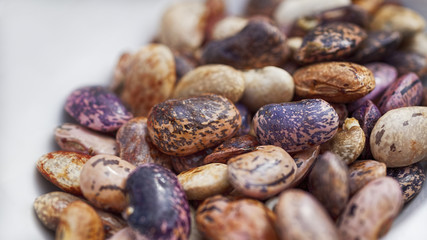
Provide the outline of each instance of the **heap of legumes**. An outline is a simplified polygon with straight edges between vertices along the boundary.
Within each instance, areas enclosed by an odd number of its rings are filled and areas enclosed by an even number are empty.
[[[424,31],[426,22],[418,13],[394,1],[364,0],[249,0],[242,16],[227,16],[224,0],[187,1],[177,1],[164,12],[155,39],[137,51],[120,55],[114,74],[114,81],[107,86],[84,86],[69,92],[64,108],[76,122],[64,123],[53,131],[60,150],[44,154],[37,160],[37,170],[48,180],[63,190],[45,194],[35,199],[34,208],[40,221],[49,229],[56,231],[56,239],[193,239],[326,239],[377,239],[386,234],[404,205],[417,195],[425,179],[425,170],[420,162],[427,159],[427,88],[423,87],[421,79],[427,76],[427,35]]]

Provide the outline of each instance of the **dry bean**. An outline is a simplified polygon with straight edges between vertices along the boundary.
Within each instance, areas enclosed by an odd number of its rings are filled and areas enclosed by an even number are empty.
[[[205,157],[203,161],[205,164],[212,163],[227,163],[230,158],[255,150],[255,149],[259,144],[255,137],[248,135],[243,136],[235,137],[225,141],[220,145],[214,149],[212,153]]]
[[[305,64],[323,61],[339,60],[350,55],[357,49],[360,44],[367,36],[365,30],[355,24],[340,22],[332,22],[317,27],[304,36],[302,44],[295,58],[298,62]]]
[[[124,192],[126,178],[133,169],[135,169],[135,166],[126,161],[125,161],[118,157],[110,155],[96,155],[87,161],[81,170],[80,179],[80,187],[83,194],[94,206],[107,210],[110,210],[116,212],[122,212],[126,206],[126,202]]]
[[[238,131],[235,136],[241,136],[249,134],[249,133],[251,129],[251,122],[252,118],[251,114],[248,109],[245,105],[240,103],[236,103],[235,105],[239,112],[240,113],[242,122],[240,127]]]
[[[79,125],[70,123],[65,123],[55,129],[55,138],[56,142],[62,150],[67,151],[71,151],[78,152],[91,155],[102,154],[117,155],[117,148],[115,139],[106,135],[102,135],[96,132],[90,130]]]
[[[147,126],[147,117],[137,117],[132,119],[123,125],[118,131],[116,135],[117,142],[119,149],[119,154],[120,158],[127,161],[136,166],[146,163],[155,163],[172,170],[171,157],[163,153],[156,148],[152,142],[149,136]]]
[[[400,76],[411,72],[415,73],[420,76],[426,72],[427,63],[426,58],[426,56],[415,52],[403,51],[395,51],[386,57],[385,62],[393,66],[397,69],[398,73]]]
[[[236,34],[242,30],[247,24],[248,23],[248,19],[243,18],[234,16],[228,16],[221,20],[216,23],[217,24],[213,27],[212,38],[214,40],[221,40],[232,36]]]
[[[253,125],[258,141],[263,145],[274,145],[279,146],[289,152],[295,152],[307,149],[321,144],[327,141],[333,137],[337,131],[338,127],[338,115],[331,105],[325,101],[320,99],[307,99],[297,102],[277,104],[270,104],[260,108],[253,118]]]
[[[223,96],[229,99],[233,102],[237,102],[242,97],[245,87],[245,80],[242,73],[229,66],[218,64],[214,64],[210,65],[206,65],[198,67],[184,75],[178,83],[175,88],[173,95],[174,98],[185,98],[198,96],[207,93],[211,93]]]
[[[138,239],[187,239],[190,232],[190,212],[188,202],[184,192],[175,174],[165,168],[155,164],[143,164],[135,169],[128,177],[126,183],[126,195],[128,202],[128,206],[123,215],[124,215],[129,225],[133,230]]]
[[[219,144],[231,137],[236,133],[241,124],[241,118],[239,113],[235,106],[226,98],[218,95],[210,94],[206,94],[201,96],[185,99],[171,99],[154,106],[149,115],[147,124],[149,134],[155,146],[161,151],[169,155],[185,156]]]
[[[107,89],[103,87],[92,86],[94,87],[84,87],[73,91],[66,100],[65,110],[80,124],[96,131],[109,132],[117,130],[119,127],[132,118],[132,114],[128,111],[118,97]]]
[[[370,182],[352,197],[345,209],[338,222],[338,228],[342,239],[377,239],[387,233],[394,219],[400,211],[403,204],[402,195],[399,184],[393,179],[389,177],[380,177]]]
[[[278,239],[275,229],[274,224],[276,217],[273,212],[264,206],[261,202],[251,199],[231,200],[219,195],[207,199],[197,208],[196,219],[198,230],[203,233],[203,235],[212,240],[227,239],[249,239],[270,240],[274,240]]]
[[[422,55],[427,56],[427,33],[425,32],[418,32],[407,40],[405,43],[404,50],[412,52],[415,52]]]
[[[228,38],[221,40],[209,42],[205,47],[202,54],[202,62],[206,64],[213,64],[213,63],[229,65],[238,69],[246,69],[261,68],[267,66],[278,66],[286,59],[288,52],[286,44],[285,45],[286,37],[281,31],[267,20],[259,18],[250,20],[246,26],[238,33]]]
[[[363,150],[359,157],[362,159],[371,159],[373,158],[370,147],[370,137],[372,130],[374,127],[376,123],[381,116],[381,113],[377,107],[373,104],[371,100],[368,100],[352,113],[352,117],[358,120],[363,131],[365,136],[365,145]]]
[[[255,15],[265,15],[271,17],[277,7],[283,0],[250,0],[247,2],[246,9],[246,14],[250,16]]]
[[[39,158],[37,162],[37,168],[40,173],[48,180],[63,190],[70,193],[77,195],[81,195],[80,184],[79,177],[84,164],[92,157],[89,155],[73,152],[60,151],[56,151],[44,155]]]
[[[240,192],[248,196],[259,199],[265,199],[275,195],[290,186],[295,177],[295,173],[297,168],[294,159],[285,151],[281,148],[276,146],[268,145],[266,146],[259,146],[254,151],[240,155],[236,157],[232,158],[228,161],[228,169],[229,179],[232,185]]]
[[[296,164],[297,168],[295,175],[295,179],[293,181],[291,185],[292,187],[297,186],[301,183],[312,168],[312,167],[316,160],[319,154],[320,150],[320,146],[316,146],[299,152],[294,153],[292,157],[293,157]]]
[[[339,240],[340,238],[338,231],[329,215],[319,202],[312,196],[308,193],[297,189],[291,189],[282,193],[276,206],[275,211],[277,215],[277,223],[276,223],[281,239],[294,240],[316,239],[325,240]]]
[[[322,203],[333,219],[336,219],[345,207],[349,198],[349,179],[347,165],[335,154],[330,152],[326,152],[320,156],[319,156],[308,177],[308,187],[310,192]]]
[[[368,183],[373,180],[377,178],[386,176],[386,165],[380,162],[372,160],[360,160],[362,161],[357,161],[353,163],[349,166],[349,177],[350,195],[354,195],[354,194]]]
[[[204,39],[204,34],[208,12],[209,11],[203,2],[192,1],[192,2],[187,1],[185,2],[178,2],[168,8],[164,13],[161,20],[159,38],[160,42],[168,46],[173,49],[185,52],[190,52],[200,47]]]
[[[425,21],[422,16],[410,9],[402,6],[391,5],[389,4],[382,7],[376,12],[370,24],[370,29],[375,30],[398,31],[403,37],[407,37],[424,30],[425,26]]]
[[[85,203],[81,201],[76,201],[69,204],[63,211],[60,216],[59,222],[56,231],[56,240],[66,240],[70,239],[77,240],[104,240],[104,231],[102,223],[100,218],[92,207]]]
[[[423,167],[420,163],[416,163],[406,167],[392,168],[387,168],[387,176],[392,177],[397,180],[401,188],[404,202],[406,203],[413,199],[416,195],[420,192],[425,180],[425,171]]]
[[[348,110],[346,106],[346,104],[340,103],[330,103],[330,105],[334,108],[338,115],[339,119],[339,125],[341,128],[347,118],[348,116]]]
[[[365,142],[366,140],[364,132],[360,126],[358,121],[354,118],[347,118],[344,123],[342,128],[336,133],[332,139],[325,143],[321,145],[321,151],[330,151],[336,154],[347,164],[349,164],[356,160],[362,152],[365,146]]]
[[[371,71],[365,67],[354,63],[346,62],[328,62],[324,63],[319,63],[298,69],[293,76],[295,84],[295,94],[304,98],[321,98],[327,101],[338,103],[347,103],[358,99],[366,95],[375,88],[375,79]]]
[[[147,116],[151,108],[155,105],[167,99],[172,93],[176,80],[175,63],[172,51],[166,46],[159,44],[150,44],[141,48],[134,54],[126,67],[126,72],[124,72],[124,83],[123,90],[121,94],[121,99],[128,105],[135,116]]]
[[[424,131],[420,131],[420,129],[427,129],[427,107],[407,107],[403,108],[400,108],[389,111],[378,120],[373,129],[370,138],[370,147],[375,160],[383,162],[389,167],[398,167],[407,166],[422,160],[427,156],[427,133]]]
[[[277,67],[269,66],[261,69],[255,69],[244,72],[245,88],[241,102],[248,106],[250,111],[255,112],[261,107],[268,104],[287,102],[291,101],[294,95],[294,82],[292,76],[284,70]]]
[[[186,194],[188,200],[203,200],[207,198],[215,195],[224,193],[230,189],[230,184],[228,180],[228,173],[226,164],[218,163],[211,163],[182,172],[177,176],[178,180]]]
[[[173,169],[176,173],[180,173],[203,165],[205,164],[204,159],[206,157],[210,154],[212,153],[214,148],[208,148],[201,151],[194,153],[193,154],[181,157],[177,156],[171,156],[171,162]]]

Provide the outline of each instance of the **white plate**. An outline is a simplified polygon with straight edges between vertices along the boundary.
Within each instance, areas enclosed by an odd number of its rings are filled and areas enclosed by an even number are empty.
[[[53,139],[53,129],[67,118],[63,110],[65,98],[72,90],[81,86],[97,84],[106,85],[111,81],[113,69],[120,54],[128,50],[133,51],[151,39],[154,35],[163,9],[173,1],[124,0],[120,1],[106,0],[67,1],[49,0],[2,0],[0,4],[0,169],[0,239],[53,239],[53,233],[45,229],[36,218],[32,205],[35,198],[40,195],[56,189],[37,172],[35,164],[40,156],[57,148]],[[427,214],[427,190],[426,184],[421,194],[404,209],[402,214],[396,221],[386,239],[427,239],[427,229],[424,225]],[[243,0],[229,0],[229,4],[236,10],[242,4]]]

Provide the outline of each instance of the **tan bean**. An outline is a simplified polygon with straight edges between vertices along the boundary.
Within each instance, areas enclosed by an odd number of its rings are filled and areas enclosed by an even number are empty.
[[[104,240],[104,232],[102,223],[100,218],[92,207],[82,201],[76,201],[69,204],[63,211],[60,216],[58,227],[57,226],[55,240]]]
[[[247,153],[241,155],[233,158],[228,161],[228,171],[231,184],[240,192],[248,196],[260,199],[265,199],[278,193],[289,187],[295,177],[295,173],[297,168],[294,160],[286,151],[279,147],[271,145],[257,147],[254,151]]]
[[[253,112],[255,112],[261,107],[267,104],[276,103],[288,102],[292,100],[294,93],[294,82],[292,76],[284,70],[280,68],[272,66],[268,66],[260,69],[255,69],[244,72],[245,82],[245,87],[242,99],[241,101]]]
[[[276,224],[281,239],[292,240],[316,239],[319,240],[339,240],[340,238],[338,231],[333,221],[321,204],[310,194],[301,190],[295,189],[291,189],[283,192],[280,196],[274,212],[277,214],[277,220]]]
[[[126,161],[125,161],[118,157],[110,155],[97,155],[88,160],[83,167],[80,176],[80,187],[83,194],[94,206],[107,210],[118,212],[122,212],[127,205],[124,192],[126,179],[129,174],[135,167],[135,166]]]
[[[132,59],[128,61],[128,66],[126,66],[126,70],[123,74],[125,79],[123,89],[121,93],[121,98],[125,104],[129,106],[134,116],[147,116],[149,111],[155,105],[167,99],[172,93],[176,79],[175,64],[173,54],[169,48],[160,44],[150,44],[139,49],[139,51],[132,55]]]
[[[336,219],[345,207],[349,197],[349,182],[347,165],[341,160],[339,156],[331,152],[324,152],[317,160],[308,177],[308,189],[323,205],[329,213],[333,219]]]
[[[60,151],[56,151],[44,155],[39,158],[37,162],[37,168],[40,173],[48,180],[60,188],[67,192],[77,195],[81,195],[80,184],[79,178],[81,170],[86,161],[87,161],[92,157],[89,155],[74,152]]]
[[[357,191],[363,187],[368,183],[373,180],[380,177],[386,176],[386,165],[380,162],[372,160],[362,160],[352,163],[349,167],[349,177],[350,195],[354,195]]]
[[[364,148],[366,139],[364,132],[360,126],[358,121],[354,118],[347,118],[344,123],[341,131],[338,131],[332,139],[322,145],[321,148],[322,152],[330,151],[338,155],[346,164],[350,164],[356,160],[362,152]]]
[[[395,217],[397,216],[401,209],[403,204],[402,193],[399,185],[396,180],[389,177],[380,177],[370,182],[351,198],[338,222],[338,226],[342,239],[377,239],[387,233]]]
[[[176,86],[173,95],[174,98],[185,98],[198,96],[207,93],[211,93],[224,96],[231,100],[233,102],[237,102],[243,94],[245,86],[245,81],[242,73],[229,66],[218,64],[213,64],[211,65],[206,65],[198,67],[183,76]]]
[[[102,154],[117,155],[117,148],[115,139],[111,137],[97,133],[98,132],[93,131],[76,124],[69,123],[65,123],[55,129],[55,137],[56,143],[60,146],[63,151],[69,151],[78,152],[91,155]]]
[[[275,214],[260,202],[252,199],[248,199],[232,200],[218,195],[207,199],[197,208],[196,219],[198,229],[208,238],[213,240],[220,239],[249,239],[272,240],[278,239],[278,237],[274,227],[274,223],[276,218]]]
[[[179,182],[183,188],[186,194],[188,200],[203,200],[211,196],[224,193],[230,189],[230,184],[228,180],[228,173],[226,164],[218,163],[211,163],[182,172],[177,176]]]
[[[217,22],[215,26],[213,27],[212,38],[214,40],[220,40],[234,35],[239,32],[247,25],[248,21],[249,20],[241,17],[232,16],[228,16]]]

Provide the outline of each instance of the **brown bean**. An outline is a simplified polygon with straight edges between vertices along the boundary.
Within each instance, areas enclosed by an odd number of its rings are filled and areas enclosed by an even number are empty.
[[[227,163],[230,158],[255,150],[255,149],[259,144],[255,137],[250,135],[244,135],[229,139],[225,141],[220,145],[214,149],[212,153],[206,156],[203,161],[205,164],[212,163]]]
[[[350,195],[354,195],[357,191],[363,187],[368,183],[373,180],[380,177],[386,176],[386,165],[380,162],[372,160],[362,160],[352,163],[349,167],[349,177]]]

